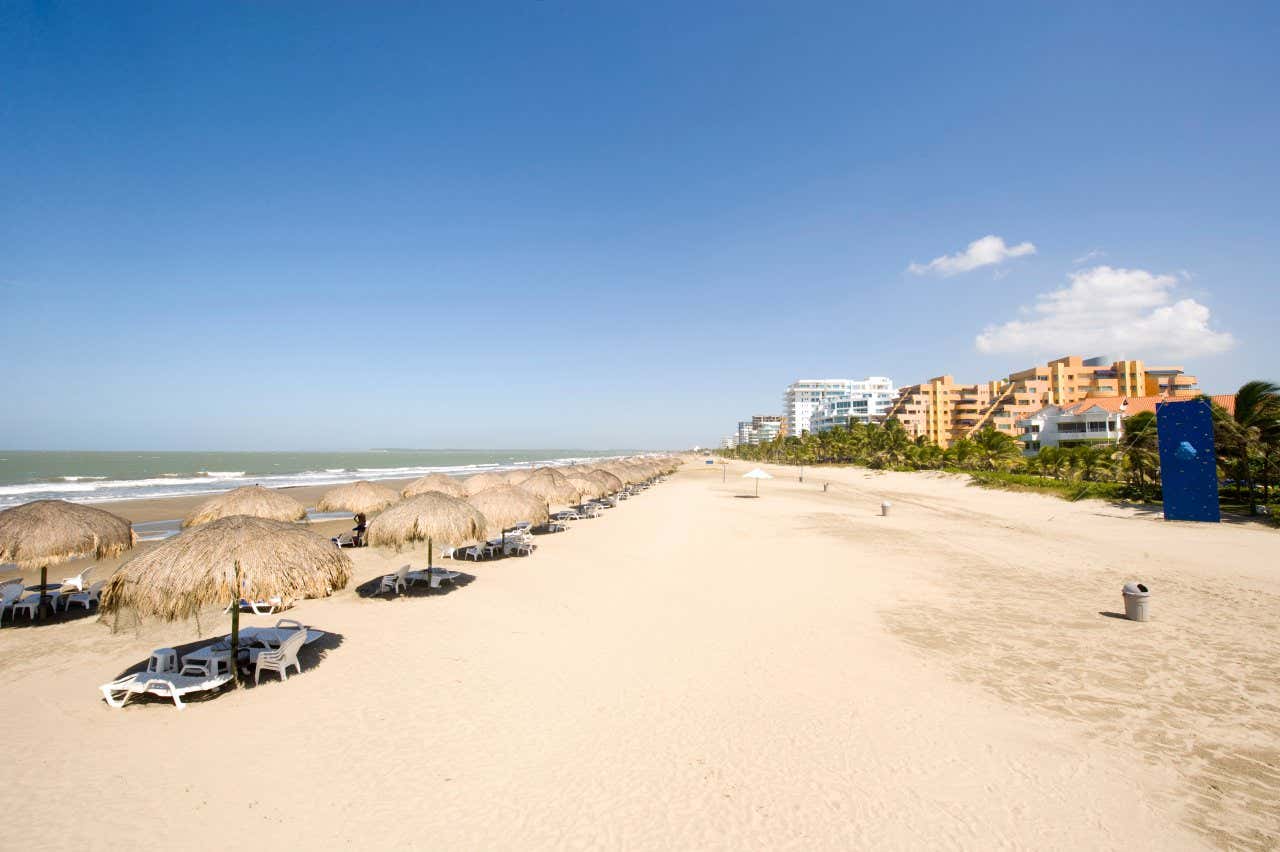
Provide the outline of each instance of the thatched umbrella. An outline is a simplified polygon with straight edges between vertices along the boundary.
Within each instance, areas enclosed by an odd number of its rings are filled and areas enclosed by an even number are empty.
[[[470,503],[442,492],[425,492],[392,507],[382,513],[368,527],[368,539],[371,544],[398,547],[407,542],[426,540],[428,547],[428,570],[432,568],[433,544],[437,542],[449,547],[457,547],[483,541],[487,535],[488,523],[486,517]]]
[[[517,468],[500,474],[508,485],[518,485],[533,474],[536,471],[532,468]]]
[[[239,600],[265,600],[273,597],[290,598],[323,597],[347,585],[353,565],[346,554],[316,533],[290,522],[234,514],[185,531],[126,563],[113,575],[101,598],[104,613],[130,607],[136,612],[170,621],[191,616],[206,606],[231,604],[233,673],[239,645]]]
[[[606,493],[614,493],[621,490],[625,484],[621,479],[612,473],[603,469],[597,468],[586,473],[585,476],[600,483],[602,487],[606,488]]]
[[[579,474],[575,474],[567,477],[568,483],[578,491],[583,498],[592,499],[600,497],[607,493],[606,487],[598,480],[587,475]]]
[[[581,491],[572,484],[565,476],[550,468],[543,468],[522,482],[518,487],[544,500],[549,504],[562,505],[572,505],[581,499]]]
[[[482,513],[488,521],[491,530],[495,528],[502,530],[505,540],[505,531],[518,522],[527,521],[534,525],[546,523],[549,519],[549,508],[544,500],[519,487],[501,486],[480,492],[468,498],[468,502]]]
[[[12,562],[23,568],[40,567],[41,587],[47,585],[47,567],[90,554],[99,560],[113,557],[132,547],[136,539],[129,521],[104,510],[60,500],[39,500],[0,511],[0,563]],[[42,587],[40,594],[40,610],[45,606],[45,591]]]
[[[412,497],[429,492],[436,492],[445,494],[452,497],[464,498],[468,495],[460,478],[437,472],[422,477],[412,482],[402,490],[401,495],[406,498]]]
[[[639,474],[628,463],[614,461],[601,466],[601,469],[614,476],[621,481],[624,485],[639,481]]]
[[[473,495],[490,488],[505,486],[509,485],[503,473],[495,472],[483,472],[469,477],[463,480],[463,486],[468,496]]]
[[[373,514],[400,500],[400,495],[390,488],[363,480],[336,487],[325,493],[317,504],[317,510],[323,512],[347,510],[357,514]]]
[[[257,485],[241,487],[215,496],[203,502],[183,520],[182,527],[190,527],[208,523],[226,517],[240,515],[283,521],[298,521],[306,518],[306,509],[303,504],[288,495]]]

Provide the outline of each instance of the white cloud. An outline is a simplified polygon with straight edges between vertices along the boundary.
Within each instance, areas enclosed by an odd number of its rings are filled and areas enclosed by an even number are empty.
[[[1210,329],[1210,310],[1190,297],[1174,301],[1172,291],[1178,280],[1177,276],[1153,274],[1141,269],[1119,269],[1104,265],[1070,273],[1068,287],[1039,295],[1033,308],[1023,313],[1030,318],[987,327],[975,340],[977,349],[985,353],[1013,352],[1106,354],[1122,357],[1129,355],[1169,355],[1179,357],[1218,353],[1235,345],[1232,335]]]
[[[1037,248],[1030,242],[1024,242],[1008,247],[1001,236],[987,235],[970,243],[964,251],[953,255],[945,255],[934,259],[927,264],[911,263],[908,268],[909,272],[918,275],[933,274],[949,276],[986,266],[1000,264],[1011,258],[1034,254]]]
[[[1073,265],[1083,265],[1091,261],[1100,259],[1106,256],[1106,252],[1099,249],[1094,249],[1081,256],[1072,260]]]

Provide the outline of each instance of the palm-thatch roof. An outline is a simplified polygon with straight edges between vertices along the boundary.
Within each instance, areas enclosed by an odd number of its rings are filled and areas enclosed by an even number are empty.
[[[429,492],[439,492],[453,497],[462,498],[468,496],[463,483],[460,478],[437,472],[422,477],[412,482],[402,490],[401,495],[406,498],[415,496]]]
[[[104,510],[60,500],[40,500],[13,507],[0,512],[0,563],[12,562],[25,569],[56,564],[84,556],[92,556],[96,559],[111,558],[132,547],[135,538],[129,521]]]
[[[463,486],[468,496],[473,495],[487,489],[502,486],[509,485],[503,473],[497,472],[484,472],[470,476],[463,481]]]
[[[468,498],[468,502],[482,513],[488,521],[490,530],[505,530],[517,523],[527,521],[535,525],[547,522],[549,518],[549,511],[546,501],[519,487],[509,486],[501,486],[482,491]]]
[[[228,516],[243,515],[282,521],[298,521],[306,518],[306,508],[294,498],[259,485],[248,485],[213,497],[203,502],[183,520],[183,527],[190,527],[208,523]]]
[[[550,468],[542,468],[519,484],[519,488],[545,500],[548,504],[561,505],[571,505],[580,501],[582,496],[580,489],[576,488],[565,476]]]
[[[532,468],[517,468],[501,474],[506,483],[512,485],[518,485],[536,471]]]
[[[619,479],[624,485],[640,481],[643,477],[633,468],[627,463],[615,461],[607,463],[599,468]]]
[[[606,489],[606,493],[613,493],[622,489],[625,484],[619,477],[612,473],[603,469],[598,468],[585,472],[584,476],[598,482]]]
[[[580,493],[582,498],[589,499],[598,498],[609,492],[605,485],[595,478],[582,474],[575,474],[567,477],[568,483]]]
[[[113,575],[101,598],[104,612],[128,607],[141,615],[171,620],[187,617],[207,607],[228,604],[240,598],[263,600],[278,596],[288,599],[326,596],[347,584],[353,566],[345,552],[311,530],[288,522],[234,514],[187,530],[127,562]],[[237,562],[239,566],[240,585],[237,589]]]
[[[371,514],[399,501],[400,495],[391,488],[363,480],[332,488],[322,496],[316,507],[318,511],[331,512],[346,510],[359,514]]]
[[[384,511],[370,523],[367,532],[368,541],[373,545],[398,547],[404,543],[427,540],[446,546],[455,547],[476,543],[485,539],[488,531],[488,521],[480,511],[468,502],[440,492],[427,492],[410,498]]]

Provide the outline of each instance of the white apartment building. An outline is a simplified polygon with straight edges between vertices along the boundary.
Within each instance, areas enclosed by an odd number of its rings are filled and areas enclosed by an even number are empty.
[[[886,412],[896,393],[893,381],[887,377],[872,376],[861,380],[841,379],[800,379],[788,386],[784,394],[783,410],[787,425],[787,434],[799,436],[804,432],[824,431],[836,425],[846,426],[851,415],[865,422]],[[813,421],[821,409],[824,429]]]
[[[1123,436],[1123,411],[1114,411],[1097,404],[1092,400],[1085,401],[1064,406],[1052,405],[1046,406],[1031,415],[1016,421],[1016,426],[1020,431],[1019,440],[1024,444],[1024,455],[1035,455],[1040,449],[1048,447],[1067,447],[1093,443],[1117,443]]]
[[[757,415],[750,420],[738,421],[736,433],[726,440],[733,440],[733,446],[756,445],[763,442],[772,440],[778,436],[782,427],[782,418],[776,415]]]

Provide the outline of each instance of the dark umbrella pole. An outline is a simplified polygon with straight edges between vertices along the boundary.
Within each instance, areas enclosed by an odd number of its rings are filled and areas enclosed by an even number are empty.
[[[235,590],[232,605],[231,628],[231,665],[234,687],[239,688],[239,670],[238,665],[239,633],[240,592],[241,586],[240,565],[238,560],[234,563],[235,579]]]
[[[44,617],[47,598],[45,586],[47,585],[47,566],[42,565],[41,569],[40,586],[40,595],[38,605],[38,610],[43,618]]]

